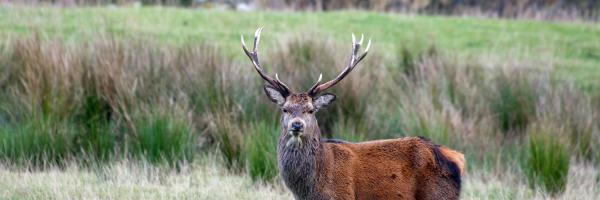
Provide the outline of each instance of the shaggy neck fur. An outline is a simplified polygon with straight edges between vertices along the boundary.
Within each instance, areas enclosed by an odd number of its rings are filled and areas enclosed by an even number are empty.
[[[322,147],[320,143],[320,136],[321,132],[315,119],[313,124],[308,124],[302,137],[302,145],[298,147],[286,145],[291,136],[287,132],[286,128],[282,127],[278,145],[278,164],[281,176],[287,186],[294,194],[297,199],[326,199],[326,198],[319,189],[317,182],[318,177],[317,175],[321,164],[320,155],[322,152]]]

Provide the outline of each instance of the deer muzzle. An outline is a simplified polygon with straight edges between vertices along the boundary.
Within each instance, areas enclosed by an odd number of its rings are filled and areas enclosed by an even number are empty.
[[[299,148],[297,147],[302,147],[303,142],[301,136],[302,136],[304,132],[305,124],[304,120],[303,120],[299,118],[295,118],[289,122],[288,125],[288,132],[289,138],[287,142],[286,146],[290,147],[294,147]]]
[[[292,136],[297,137],[301,135],[304,131],[305,124],[304,120],[298,118],[295,118],[289,123],[288,127],[288,131]]]

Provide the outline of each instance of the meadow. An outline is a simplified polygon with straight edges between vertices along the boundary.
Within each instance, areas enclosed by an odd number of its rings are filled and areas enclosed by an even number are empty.
[[[245,12],[192,10],[163,7],[114,7],[56,8],[52,9],[6,6],[0,9],[0,38],[4,40],[37,32],[44,38],[60,38],[69,43],[92,40],[100,35],[121,38],[141,38],[154,42],[178,45],[206,41],[217,41],[227,55],[237,60],[244,58],[239,52],[239,38],[242,33],[250,34],[259,26],[266,27],[265,35],[274,39],[262,41],[267,46],[275,44],[286,38],[309,34],[318,37],[330,38],[338,42],[347,43],[351,33],[364,33],[373,38],[376,51],[388,57],[393,57],[397,47],[404,47],[412,51],[422,50],[434,45],[440,50],[467,59],[474,59],[486,62],[497,62],[509,59],[522,62],[537,62],[535,67],[556,68],[563,75],[574,77],[586,86],[596,85],[591,82],[600,78],[600,72],[595,70],[600,59],[598,51],[600,44],[596,36],[600,34],[600,28],[594,22],[559,22],[551,23],[528,20],[483,19],[462,17],[404,15],[357,11],[317,12]]]
[[[357,11],[287,13],[271,11],[250,12],[214,11],[156,7],[37,8],[6,6],[0,8],[0,180],[0,197],[14,199],[192,199],[218,199],[230,196],[242,199],[283,199],[291,197],[277,178],[275,147],[278,134],[278,109],[263,95],[262,82],[242,52],[239,41],[240,34],[250,37],[256,27],[265,26],[260,52],[262,62],[271,74],[276,72],[297,90],[306,90],[322,72],[325,79],[334,76],[346,65],[349,54],[351,33],[363,33],[373,39],[372,52],[354,72],[332,91],[340,98],[328,109],[316,114],[326,136],[354,141],[411,136],[424,136],[465,153],[468,162],[463,199],[591,199],[600,197],[600,115],[600,68],[600,27],[594,22],[553,22],[387,14]]]

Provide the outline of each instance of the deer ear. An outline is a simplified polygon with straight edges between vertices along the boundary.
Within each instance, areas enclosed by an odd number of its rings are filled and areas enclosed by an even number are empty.
[[[336,97],[335,95],[330,93],[327,93],[320,96],[313,100],[313,104],[314,106],[317,110],[327,106],[336,99]]]
[[[267,85],[265,85],[264,88],[266,94],[269,98],[272,101],[278,105],[281,106],[285,103],[286,99],[287,98],[283,96],[281,92],[271,86]]]

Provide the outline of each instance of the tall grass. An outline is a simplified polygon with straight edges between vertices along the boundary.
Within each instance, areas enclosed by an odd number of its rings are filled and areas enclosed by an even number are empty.
[[[185,119],[181,119],[177,116],[163,113],[150,113],[137,117],[134,123],[136,129],[134,133],[128,141],[129,153],[138,156],[142,156],[152,162],[166,161],[172,163],[179,161],[191,161],[193,158],[194,149],[195,151],[193,129]]]
[[[270,180],[278,175],[277,164],[277,146],[279,134],[279,129],[277,125],[273,123],[258,122],[247,128],[250,130],[245,132],[244,141],[247,141],[244,147],[244,156],[246,159],[246,164],[250,177],[254,180]]]
[[[530,134],[525,163],[523,165],[524,171],[527,176],[530,186],[535,187],[539,186],[553,194],[560,193],[566,189],[569,167],[570,155],[564,144],[561,144],[560,140],[553,135],[543,132],[548,131],[555,131],[545,127],[540,128],[533,128],[533,133]]]
[[[275,148],[278,131],[277,109],[264,97],[261,81],[247,60],[235,60],[222,53],[219,46],[207,43],[172,46],[140,40],[125,41],[109,38],[99,38],[94,41],[69,45],[61,41],[48,41],[34,37],[17,39],[0,48],[0,115],[0,157],[6,161],[33,160],[37,162],[83,157],[87,160],[108,160],[112,158],[133,157],[152,161],[165,160],[173,164],[192,159],[194,154],[213,148],[219,149],[228,167],[234,171],[248,170],[253,178],[270,180],[276,176]],[[375,51],[350,75],[332,90],[339,98],[331,107],[316,114],[326,137],[339,137],[353,141],[419,135],[430,137],[434,141],[466,152],[470,165],[505,167],[518,159],[497,152],[516,152],[527,145],[524,141],[531,135],[531,127],[551,124],[559,129],[557,139],[578,162],[598,161],[600,134],[598,108],[589,94],[582,92],[567,81],[553,79],[552,71],[537,70],[534,63],[511,61],[489,64],[474,60],[459,60],[449,55],[443,55],[433,47],[422,50],[399,49],[391,58]],[[270,74],[277,72],[282,80],[298,91],[305,91],[322,72],[325,79],[334,77],[347,63],[348,56],[347,47],[332,40],[309,36],[287,36],[271,48],[261,53],[261,62]],[[547,135],[552,133],[539,131],[536,135]],[[539,159],[543,163],[554,161]]]
[[[70,123],[59,122],[46,118],[38,118],[36,119],[29,119],[24,122],[3,127],[0,130],[0,141],[2,146],[0,148],[0,158],[6,161],[10,161],[21,164],[36,166],[61,165],[67,160],[72,159],[73,153],[76,153],[78,147],[73,143],[76,133],[75,127]]]
[[[528,79],[519,77],[524,75],[518,72],[511,71],[507,73],[501,73],[500,76],[495,77],[497,83],[495,89],[490,96],[491,109],[494,114],[500,129],[502,131],[506,133],[517,132],[522,132],[532,120],[532,116],[535,112],[535,105],[536,89]]]

